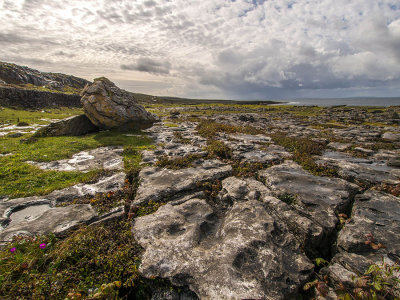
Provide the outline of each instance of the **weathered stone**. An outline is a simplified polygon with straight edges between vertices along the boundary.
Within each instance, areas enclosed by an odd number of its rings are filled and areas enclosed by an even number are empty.
[[[396,172],[383,161],[378,161],[371,159],[356,158],[342,153],[334,152],[326,152],[323,156],[319,157],[319,160],[315,163],[338,168],[338,175],[342,178],[351,182],[354,182],[361,185],[366,185],[382,183],[386,183],[395,184],[400,183]]]
[[[84,115],[78,115],[80,116],[75,116],[56,122],[52,123],[47,126],[40,129],[33,135],[37,137],[56,136],[79,136],[98,131],[98,127],[92,124],[92,122]]]
[[[222,189],[218,195],[217,199],[222,206],[232,205],[235,202],[240,201],[257,200],[262,202],[269,214],[277,218],[286,224],[290,232],[294,235],[308,255],[315,257],[319,256],[327,250],[327,245],[323,243],[324,234],[324,230],[321,226],[298,213],[293,207],[278,199],[273,197],[270,189],[260,182],[252,178],[241,179],[234,177],[230,177],[222,180]]]
[[[87,151],[83,151],[73,155],[71,159],[65,159],[57,161],[47,162],[36,162],[28,161],[26,162],[36,166],[42,169],[54,170],[63,171],[76,171],[87,172],[91,170],[97,169],[112,170],[123,170],[123,161],[121,156],[123,149],[119,147],[103,147]]]
[[[348,149],[353,145],[350,143],[344,143],[332,142],[328,144],[328,147],[341,151],[343,151]]]
[[[140,105],[137,102],[133,95],[124,90],[120,89],[113,83],[109,80],[105,78],[99,78],[94,80],[94,83],[86,86],[82,92],[82,97],[81,102],[83,106],[86,116],[90,119],[92,123],[100,128],[129,128],[142,127],[151,125],[159,119],[156,116],[148,112]]]
[[[23,133],[18,132],[16,133],[12,133],[7,135],[7,137],[16,138],[23,136]]]
[[[221,218],[217,217],[210,206],[203,200],[193,199],[180,205],[174,206],[167,204],[159,208],[156,213],[136,219],[133,230],[136,239],[145,249],[140,270],[144,276],[167,278],[175,285],[187,285],[202,299],[239,299],[252,298],[283,299],[292,296],[310,276],[314,266],[301,251],[295,239],[288,231],[285,225],[267,213],[259,201],[238,202]]]
[[[338,239],[338,248],[343,251],[362,254],[363,253],[386,254],[400,258],[400,199],[389,194],[372,190],[370,190],[363,194],[357,196],[353,207],[351,220],[343,229],[340,233]],[[375,251],[371,246],[365,243],[368,239],[365,234],[372,234],[375,244],[381,243],[385,247]]]
[[[38,196],[14,199],[6,199],[0,200],[0,225],[0,241],[10,240],[14,234],[36,235],[34,234],[61,233],[75,226],[83,223],[102,222],[104,218],[117,218],[123,215],[123,207],[117,208],[106,214],[100,217],[96,213],[90,205],[70,205],[66,207],[57,207],[57,204],[68,202],[78,198],[89,196],[93,196],[97,193],[101,193],[119,190],[124,186],[125,173],[118,173],[108,177],[102,177],[96,183],[90,184],[78,184],[74,186],[60,190],[57,190],[45,196]]]
[[[355,185],[347,182],[341,179],[324,177],[313,176],[305,171],[297,164],[291,161],[287,161],[284,163],[259,172],[259,176],[264,180],[267,186],[275,196],[282,199],[291,198],[291,206],[299,212],[299,214],[308,218],[322,227],[328,234],[334,230],[338,222],[337,213],[346,212],[352,202],[354,195],[360,189]]]
[[[382,137],[384,139],[395,142],[400,142],[400,134],[398,134],[390,132],[385,132]]]
[[[82,204],[80,205],[73,205],[65,207],[56,207],[52,208],[48,205],[40,205],[36,210],[35,206],[31,206],[11,214],[11,221],[7,227],[2,231],[0,233],[0,240],[4,241],[11,240],[12,236],[20,234],[25,235],[40,235],[47,234],[51,232],[58,234],[70,229],[80,224],[88,222],[97,215],[90,205]]]
[[[146,203],[151,200],[156,201],[168,201],[175,197],[192,192],[200,188],[199,184],[209,181],[213,181],[227,177],[232,174],[232,167],[217,160],[198,160],[195,167],[177,170],[154,167],[143,168],[139,174],[140,182],[133,205],[138,205]]]

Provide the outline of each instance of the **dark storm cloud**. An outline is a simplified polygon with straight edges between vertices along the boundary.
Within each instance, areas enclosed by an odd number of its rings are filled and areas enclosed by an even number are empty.
[[[140,58],[135,62],[136,63],[124,65],[126,64],[121,65],[121,69],[126,70],[134,70],[136,71],[149,73],[157,75],[162,75],[169,74],[171,66],[171,64],[170,63],[166,61],[156,60],[149,58],[143,57],[145,58]]]

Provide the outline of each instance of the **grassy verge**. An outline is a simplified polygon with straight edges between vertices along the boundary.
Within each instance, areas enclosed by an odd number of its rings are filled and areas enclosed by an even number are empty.
[[[54,108],[36,111],[21,110],[17,110],[8,108],[0,108],[0,124],[11,124],[15,125],[20,122],[25,122],[29,124],[48,124],[50,119],[61,119],[69,117],[75,115],[82,114],[83,110],[79,108]]]
[[[11,155],[0,157],[0,196],[23,197],[33,195],[41,195],[46,194],[54,190],[63,188],[81,182],[85,182],[98,175],[101,170],[97,170],[86,173],[76,172],[68,172],[46,171],[25,163],[25,161],[35,161],[42,162],[63,159],[71,157],[75,153],[85,150],[105,146],[125,146],[124,156],[125,168],[128,173],[138,166],[140,159],[139,151],[148,148],[151,144],[151,140],[145,136],[128,136],[124,133],[116,131],[106,131],[95,134],[88,135],[80,137],[51,137],[41,138],[32,143],[21,143],[20,139],[0,137],[0,154],[11,153]]]

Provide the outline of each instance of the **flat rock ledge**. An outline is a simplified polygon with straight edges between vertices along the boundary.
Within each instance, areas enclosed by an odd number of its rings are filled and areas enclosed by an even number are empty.
[[[27,163],[31,164],[45,170],[70,171],[74,171],[87,172],[91,170],[97,169],[112,170],[123,170],[123,160],[122,156],[123,148],[121,147],[102,147],[87,151],[83,151],[75,154],[69,159],[65,159],[56,161],[46,162],[39,162],[27,161]]]
[[[232,167],[218,160],[198,160],[195,167],[177,170],[155,167],[146,167],[139,173],[140,183],[133,205],[140,205],[148,203],[150,201],[160,202],[169,201],[173,198],[179,197],[196,190],[200,189],[199,184],[222,179],[232,174]]]
[[[187,285],[202,299],[241,299],[248,298],[285,299],[294,294],[310,277],[314,267],[310,260],[302,253],[296,240],[284,224],[265,210],[261,202],[254,200],[236,203],[221,217],[216,216],[211,206],[204,199],[193,199],[176,206],[167,204],[159,208],[156,213],[136,219],[133,229],[136,239],[146,250],[142,258],[141,272],[147,277],[153,276],[170,279],[173,284],[180,286]]]
[[[112,216],[121,216],[123,213],[123,206],[119,207],[101,216],[97,214],[90,204],[73,204],[63,207],[56,206],[65,202],[69,202],[77,198],[87,196],[93,196],[97,193],[102,193],[119,190],[123,188],[125,178],[126,174],[121,172],[108,177],[100,178],[96,183],[90,184],[80,184],[61,190],[55,191],[45,196],[37,196],[7,200],[7,199],[0,200],[0,241],[10,241],[14,235],[22,234],[31,236],[47,234],[52,232],[56,234],[61,234],[81,224],[89,224],[103,220]]]

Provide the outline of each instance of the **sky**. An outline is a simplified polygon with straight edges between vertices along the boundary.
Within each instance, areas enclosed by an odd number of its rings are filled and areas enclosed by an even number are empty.
[[[400,0],[173,0],[10,0],[0,0],[0,61],[12,62],[45,71],[65,73],[91,80],[104,75],[126,90],[155,95],[201,98],[234,99],[280,99],[314,97],[400,96]]]

